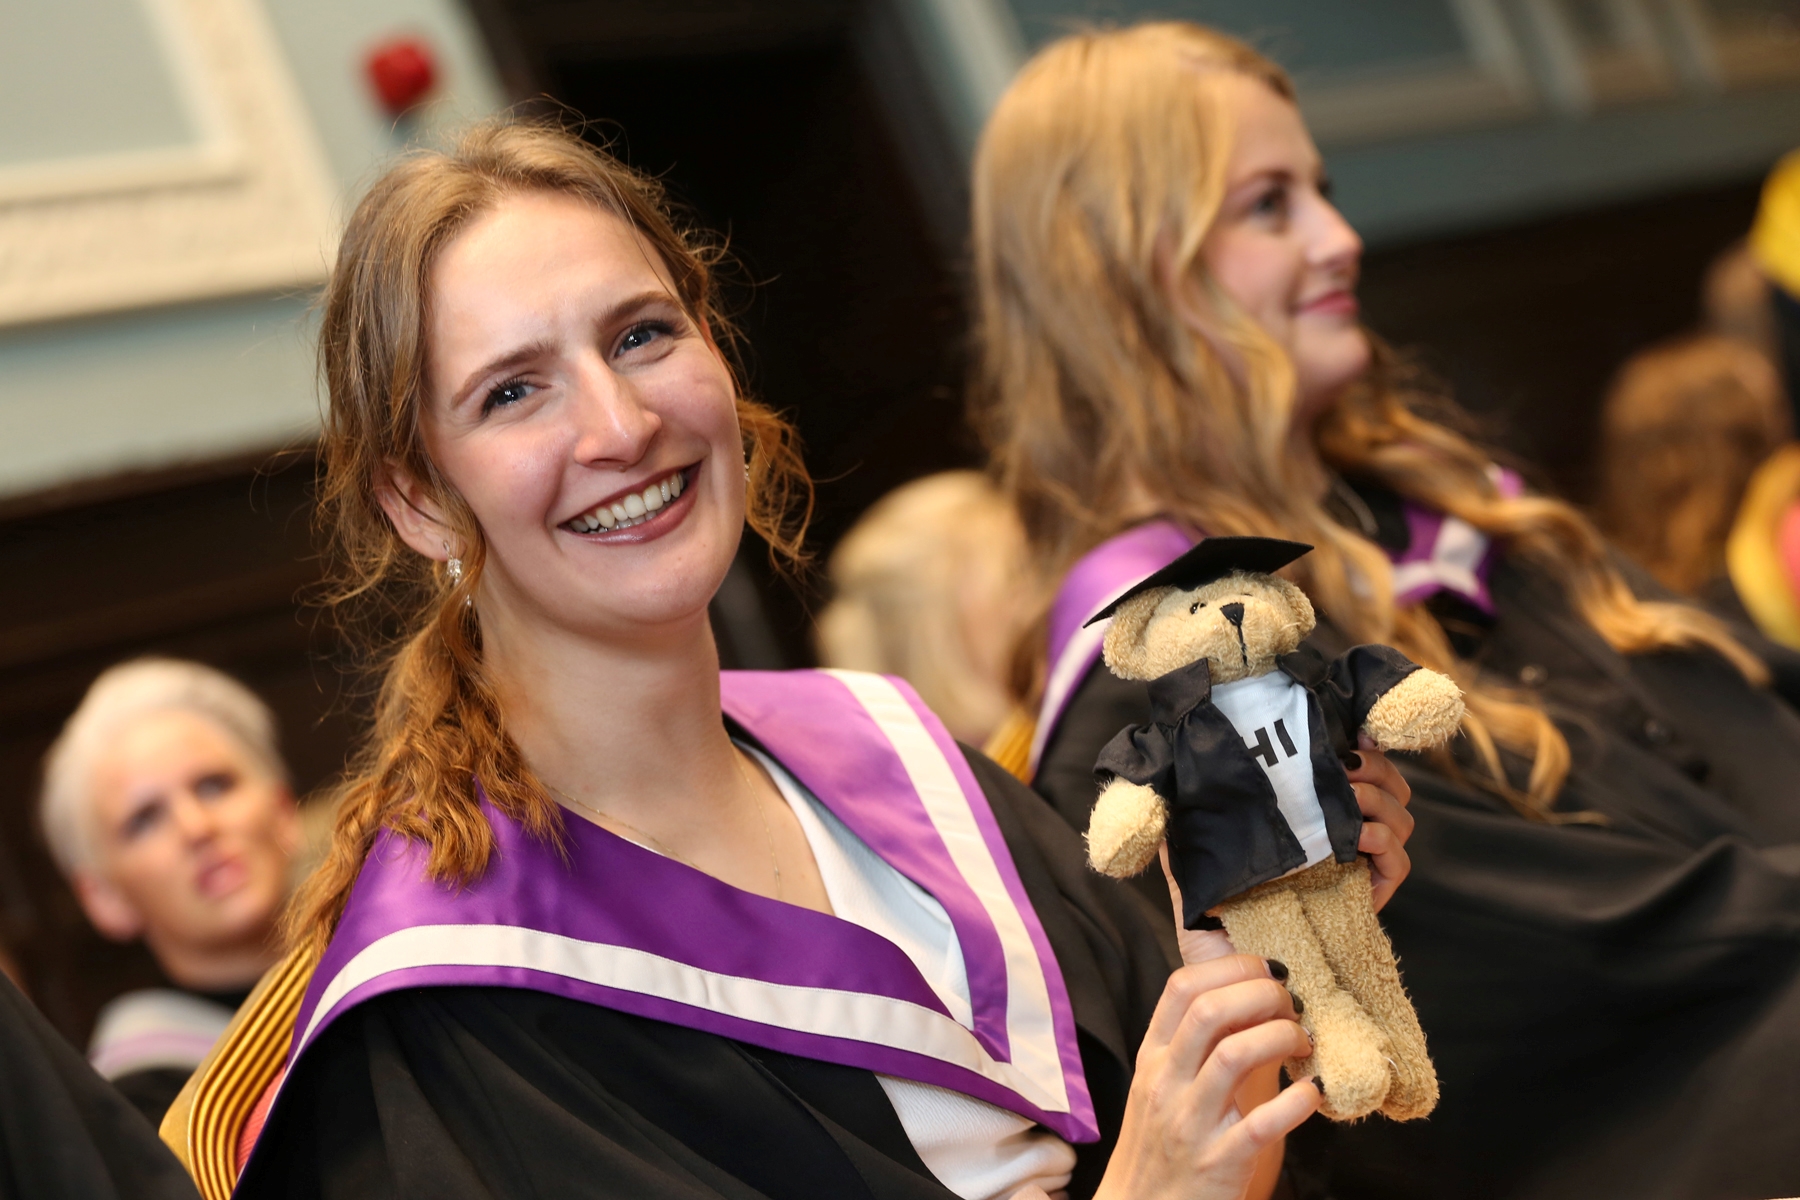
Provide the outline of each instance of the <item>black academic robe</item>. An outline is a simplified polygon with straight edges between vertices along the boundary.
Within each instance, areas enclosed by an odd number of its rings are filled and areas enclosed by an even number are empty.
[[[1170,866],[1181,887],[1187,929],[1220,927],[1208,911],[1223,901],[1305,866],[1308,856],[1280,809],[1275,787],[1246,740],[1254,731],[1257,750],[1272,757],[1279,753],[1266,730],[1239,731],[1213,701],[1209,662],[1205,658],[1148,682],[1151,720],[1123,729],[1101,750],[1094,771],[1101,788],[1115,777],[1153,788],[1168,804]],[[1336,862],[1354,862],[1361,830],[1360,809],[1339,757],[1355,750],[1357,733],[1377,700],[1418,667],[1396,651],[1384,646],[1359,646],[1329,664],[1310,646],[1279,658],[1277,668],[1307,693],[1307,752],[1312,764],[1312,785]],[[1291,741],[1284,728],[1278,731],[1283,744]]]
[[[1402,1125],[1379,1119],[1339,1126],[1314,1118],[1289,1144],[1289,1166],[1322,1177],[1341,1200],[1465,1197],[1516,1200],[1747,1200],[1800,1194],[1800,947],[1800,716],[1773,693],[1749,687],[1729,664],[1706,652],[1621,657],[1574,615],[1555,585],[1504,558],[1489,577],[1497,619],[1444,597],[1433,604],[1460,648],[1494,676],[1536,689],[1570,743],[1574,763],[1557,811],[1600,815],[1605,824],[1555,824],[1522,819],[1505,802],[1405,756],[1395,756],[1413,789],[1412,876],[1382,912],[1439,1072],[1443,1101],[1428,1119]],[[1145,720],[1151,709],[1145,685],[1119,681],[1100,666],[1084,680],[1047,748],[1035,786],[1074,827],[1083,828],[1094,797],[1091,760],[1120,727]],[[1326,624],[1311,639],[1327,655],[1342,649],[1342,639]],[[1508,756],[1508,768],[1520,784],[1527,764]],[[1365,492],[1378,516],[1398,509]]]
[[[91,1069],[7,978],[0,976],[0,1200],[198,1200],[192,1180],[141,1114]]]
[[[660,1198],[944,1200],[951,1195],[923,1166],[872,1072],[782,1054],[707,1033],[536,991],[443,986],[394,992],[367,1001],[336,1020],[300,1061],[237,1193],[240,1200],[376,1200],[405,1197],[459,1200],[562,1196]],[[1172,965],[1164,944],[1169,918],[1085,867],[1080,843],[1037,797],[984,757],[966,751],[1060,965],[1073,1006],[1083,1064],[1104,1139],[1080,1147],[1071,1196],[1091,1195],[1119,1129],[1136,1050]]]

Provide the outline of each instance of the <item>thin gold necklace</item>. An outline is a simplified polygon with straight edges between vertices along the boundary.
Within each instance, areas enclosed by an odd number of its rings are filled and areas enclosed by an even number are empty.
[[[605,822],[610,822],[634,834],[656,850],[696,870],[705,871],[689,859],[650,834],[617,816],[598,809],[576,798],[559,788],[546,784],[557,796]],[[733,746],[732,754],[740,779],[751,792],[752,800],[764,832],[772,870],[777,900],[785,900],[782,873],[770,824],[757,788],[742,765],[742,752]]]

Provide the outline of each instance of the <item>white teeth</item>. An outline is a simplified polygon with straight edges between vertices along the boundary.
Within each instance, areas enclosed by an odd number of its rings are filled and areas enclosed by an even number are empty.
[[[642,492],[629,494],[609,506],[598,507],[591,512],[572,519],[568,524],[578,532],[592,532],[602,529],[626,528],[640,524],[685,491],[685,479],[681,472],[677,472],[664,480],[647,486]]]

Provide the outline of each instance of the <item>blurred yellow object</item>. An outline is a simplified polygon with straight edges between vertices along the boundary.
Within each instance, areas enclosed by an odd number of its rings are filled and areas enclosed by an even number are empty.
[[[987,756],[1023,782],[1030,783],[1029,757],[1030,749],[1035,732],[1035,722],[1031,715],[1021,709],[1014,708],[981,748]]]
[[[1764,635],[1789,647],[1800,649],[1800,602],[1780,549],[1782,525],[1790,509],[1800,500],[1800,443],[1789,443],[1773,453],[1751,478],[1726,545],[1726,565],[1731,582],[1742,603]]]
[[[1765,182],[1749,241],[1752,253],[1765,273],[1790,295],[1800,297],[1800,150],[1781,159]]]
[[[237,1150],[245,1125],[269,1085],[277,1078],[285,1062],[303,997],[318,961],[311,955],[294,951],[264,975],[206,1059],[195,1072],[162,1121],[159,1134],[192,1175],[203,1200],[229,1200],[238,1178]]]

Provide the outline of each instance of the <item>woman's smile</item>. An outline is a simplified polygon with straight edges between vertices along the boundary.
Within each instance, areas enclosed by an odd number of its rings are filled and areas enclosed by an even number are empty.
[[[606,543],[639,543],[659,537],[677,527],[694,507],[694,491],[700,475],[699,463],[661,475],[646,486],[623,489],[560,525],[559,528],[590,541]]]

